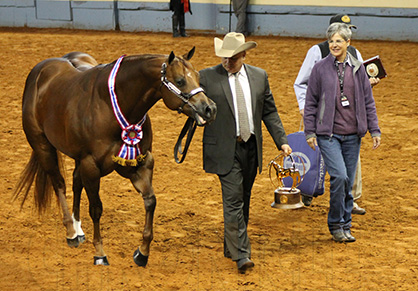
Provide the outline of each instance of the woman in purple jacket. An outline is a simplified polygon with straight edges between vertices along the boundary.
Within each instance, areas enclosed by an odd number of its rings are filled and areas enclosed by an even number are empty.
[[[351,31],[346,24],[336,23],[330,25],[326,33],[331,54],[315,64],[309,79],[306,98],[304,119],[306,139],[311,148],[315,150],[315,145],[319,146],[330,177],[330,207],[328,215],[328,226],[334,241],[341,242],[354,242],[355,238],[351,235],[351,213],[353,206],[353,197],[351,193],[360,149],[361,139],[369,130],[373,139],[373,149],[379,148],[381,131],[378,125],[375,104],[370,83],[363,65],[347,52],[351,37]]]

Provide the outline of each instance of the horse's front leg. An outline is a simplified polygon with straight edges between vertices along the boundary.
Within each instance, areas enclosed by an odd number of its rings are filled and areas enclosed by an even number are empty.
[[[104,251],[103,246],[100,230],[100,219],[102,215],[103,209],[102,203],[99,195],[100,181],[100,171],[94,161],[92,157],[88,157],[82,160],[79,168],[81,177],[82,184],[86,191],[88,197],[89,203],[89,213],[92,220],[93,221],[94,231],[93,243],[96,250],[94,258],[94,265],[109,265],[107,257]]]
[[[144,164],[138,167],[136,172],[132,175],[130,179],[136,190],[141,193],[144,201],[145,211],[145,226],[143,232],[143,240],[141,245],[134,253],[134,259],[135,263],[139,266],[145,267],[147,264],[150,251],[150,245],[153,239],[153,223],[154,213],[156,205],[156,199],[152,185],[153,170],[154,164],[154,160],[152,154],[148,152],[146,160],[145,159]]]

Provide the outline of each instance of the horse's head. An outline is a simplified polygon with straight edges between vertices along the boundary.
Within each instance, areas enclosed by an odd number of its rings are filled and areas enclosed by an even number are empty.
[[[168,92],[163,94],[163,100],[168,108],[182,112],[188,116],[194,118],[199,126],[203,126],[211,122],[215,119],[217,110],[216,105],[212,100],[208,98],[199,84],[199,74],[189,62],[194,53],[195,47],[182,57],[176,57],[172,51],[164,64],[163,62],[161,73],[161,80]]]

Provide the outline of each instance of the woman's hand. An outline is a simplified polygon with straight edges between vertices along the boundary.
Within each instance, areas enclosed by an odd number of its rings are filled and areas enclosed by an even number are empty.
[[[317,146],[317,141],[316,137],[312,137],[308,139],[307,142],[310,147],[315,151],[315,147]]]

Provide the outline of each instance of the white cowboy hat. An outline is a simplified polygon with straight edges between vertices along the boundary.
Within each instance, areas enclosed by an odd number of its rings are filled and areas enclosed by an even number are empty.
[[[223,40],[216,37],[214,39],[215,54],[219,57],[224,57],[229,58],[239,53],[256,47],[258,43],[251,41],[245,42],[245,36],[241,33],[231,32],[226,34]]]

